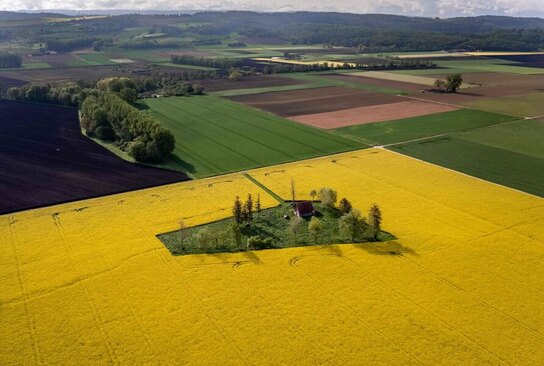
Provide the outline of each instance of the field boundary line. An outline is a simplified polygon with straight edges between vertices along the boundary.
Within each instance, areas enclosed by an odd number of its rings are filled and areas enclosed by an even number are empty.
[[[504,188],[536,198],[540,200],[544,200],[544,198],[512,187],[507,186],[494,182],[490,181],[474,176],[449,168],[436,164],[427,161],[405,154],[392,150],[382,146],[383,147],[374,147],[378,149],[383,149],[396,154],[427,164],[465,176],[474,179],[490,184],[496,185],[496,186]]]
[[[522,118],[510,121],[494,123],[487,125],[469,128],[462,130],[447,132],[440,134],[409,140],[381,145],[379,146],[383,147],[387,147],[408,144],[414,142],[441,137],[445,136],[458,134],[470,131],[487,128],[495,126],[502,125],[524,121],[535,119],[539,117],[532,117],[530,118]],[[516,115],[511,117],[517,117]]]
[[[243,172],[240,174],[249,180],[257,186],[263,190],[282,205],[285,205],[286,203],[281,197],[276,194],[270,189],[250,175],[248,172]]]

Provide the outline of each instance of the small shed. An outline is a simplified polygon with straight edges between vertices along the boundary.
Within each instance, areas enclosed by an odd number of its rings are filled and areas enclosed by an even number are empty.
[[[295,214],[299,217],[309,217],[314,215],[315,211],[312,202],[308,201],[303,201],[301,202],[297,202],[295,205],[294,210]]]

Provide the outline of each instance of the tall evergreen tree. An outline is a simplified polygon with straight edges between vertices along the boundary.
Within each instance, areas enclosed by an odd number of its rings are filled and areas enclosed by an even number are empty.
[[[233,207],[233,217],[234,221],[238,224],[242,223],[243,219],[243,211],[242,204],[238,196],[236,196]]]
[[[253,200],[251,194],[248,194],[248,197],[245,203],[244,211],[246,216],[245,218],[248,223],[251,223],[253,219]]]
[[[260,216],[261,209],[260,194],[258,194],[256,202],[255,209],[257,213],[258,216]]]
[[[379,232],[381,228],[382,218],[382,214],[380,209],[378,205],[377,204],[373,204],[370,208],[368,217],[370,225],[373,227],[376,232]]]

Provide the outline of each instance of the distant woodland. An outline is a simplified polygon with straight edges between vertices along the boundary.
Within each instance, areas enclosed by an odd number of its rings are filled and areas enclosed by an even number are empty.
[[[176,47],[217,44],[227,35],[235,34],[254,39],[265,39],[294,44],[321,44],[325,46],[342,46],[353,47],[360,52],[417,51],[451,50],[456,49],[510,51],[534,51],[544,48],[544,20],[539,18],[522,18],[490,16],[443,19],[372,14],[366,15],[351,14],[298,12],[290,13],[260,13],[234,11],[230,12],[204,12],[191,15],[176,14],[162,15],[122,15],[81,21],[74,23],[69,21],[50,23],[41,21],[45,17],[65,18],[63,14],[32,14],[0,12],[0,42],[24,42],[28,44],[43,43],[47,49],[63,52],[93,45],[107,45],[133,49]],[[154,34],[161,35],[154,39],[123,39],[120,35],[127,29],[144,26],[151,27]]]

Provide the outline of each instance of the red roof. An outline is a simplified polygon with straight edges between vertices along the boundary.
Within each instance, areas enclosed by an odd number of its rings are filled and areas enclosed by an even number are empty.
[[[313,205],[312,202],[308,201],[305,201],[301,202],[297,202],[295,208],[295,212],[296,212],[298,216],[308,216],[313,215],[314,211]]]

